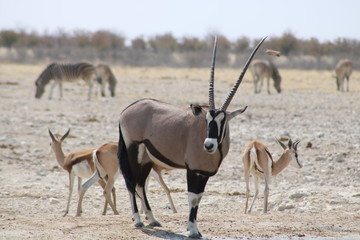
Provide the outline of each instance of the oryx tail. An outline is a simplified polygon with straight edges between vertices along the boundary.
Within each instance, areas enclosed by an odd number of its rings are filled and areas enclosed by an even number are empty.
[[[132,173],[130,163],[126,146],[122,133],[121,128],[119,123],[119,139],[118,152],[119,166],[125,180],[126,186],[128,190],[129,191],[134,194],[135,194],[135,189],[136,183]]]

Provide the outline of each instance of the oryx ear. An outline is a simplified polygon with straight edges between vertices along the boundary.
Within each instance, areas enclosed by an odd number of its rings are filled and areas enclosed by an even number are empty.
[[[242,109],[236,110],[230,113],[229,116],[229,120],[230,120],[238,115],[242,113],[246,110],[248,106],[247,106]]]
[[[200,105],[196,104],[191,104],[190,106],[192,110],[192,113],[196,116],[200,116],[198,115],[202,116],[200,115],[206,116],[206,112]]]

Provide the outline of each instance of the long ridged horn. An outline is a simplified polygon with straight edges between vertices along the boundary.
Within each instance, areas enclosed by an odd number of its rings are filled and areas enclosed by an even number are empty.
[[[215,63],[216,56],[217,44],[217,36],[215,35],[214,45],[212,59],[211,72],[209,84],[209,108],[210,110],[215,109],[214,94],[214,81]]]
[[[220,109],[221,110],[226,111],[239,86],[246,72],[249,65],[250,65],[251,61],[258,49],[265,40],[268,37],[264,37],[258,44],[248,59],[237,81],[234,85],[227,98],[224,102]]]

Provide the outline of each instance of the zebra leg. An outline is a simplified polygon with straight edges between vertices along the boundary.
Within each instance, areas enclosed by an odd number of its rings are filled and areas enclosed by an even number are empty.
[[[199,238],[202,236],[198,229],[196,221],[197,217],[198,207],[200,202],[207,182],[209,177],[199,174],[195,171],[188,169],[187,172],[188,197],[189,205],[189,211],[190,209],[188,223],[189,237],[194,238]]]
[[[55,79],[51,85],[48,99],[51,100],[52,98],[53,91],[56,85],[57,83],[58,85],[58,81],[56,80]]]
[[[89,87],[88,96],[88,100],[91,100],[91,98],[93,87],[93,81],[91,80],[88,81]]]
[[[253,81],[254,85],[254,90],[255,94],[258,93],[258,89],[259,77],[257,76],[255,76]]]

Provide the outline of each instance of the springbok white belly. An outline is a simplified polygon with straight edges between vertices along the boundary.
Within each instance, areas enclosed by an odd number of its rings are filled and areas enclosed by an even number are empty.
[[[83,161],[73,166],[73,168],[72,168],[76,176],[78,176],[82,178],[86,179],[91,177],[93,173],[92,170],[89,165],[87,161]]]

